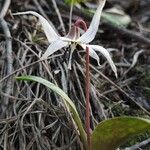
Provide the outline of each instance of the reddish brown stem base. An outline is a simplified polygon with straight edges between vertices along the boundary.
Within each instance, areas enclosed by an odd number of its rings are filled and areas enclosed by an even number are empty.
[[[91,150],[91,133],[90,129],[91,131],[90,124],[90,81],[89,66],[89,49],[90,48],[86,47],[86,124],[87,138],[88,146],[88,150]]]
[[[85,80],[86,86],[86,92],[85,90],[86,94],[86,118],[85,122],[86,126],[87,137],[87,141],[88,147],[87,145],[87,150],[91,150],[91,133],[90,129],[91,131],[90,124],[90,76],[89,61],[89,49],[90,48],[86,47],[86,82]],[[87,30],[87,26],[85,22],[81,19],[79,19],[75,22],[75,26],[80,27],[81,25],[86,33]]]

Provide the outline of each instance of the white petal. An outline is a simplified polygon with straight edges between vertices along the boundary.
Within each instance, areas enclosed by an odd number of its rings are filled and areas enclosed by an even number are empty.
[[[90,47],[88,47],[89,49],[89,55],[96,60],[97,60],[98,65],[100,66],[99,59],[99,57],[94,50]],[[85,51],[86,49],[86,45],[85,44],[81,44],[81,46],[82,46]]]
[[[92,48],[89,48],[89,54],[92,58],[96,59],[99,66],[100,66],[99,60],[100,62],[99,57],[96,53]]]
[[[101,46],[95,45],[86,45],[91,48],[92,48],[96,51],[99,51],[104,57],[105,55],[105,57],[109,63],[111,67],[114,72],[116,77],[117,77],[117,70],[115,65],[112,59],[111,58],[111,57],[109,53],[106,49]]]
[[[88,29],[78,40],[78,42],[84,43],[88,43],[92,41],[94,39],[98,29],[101,15],[102,10],[105,4],[106,0],[100,0],[99,6],[98,7],[94,15],[90,25]]]
[[[57,40],[57,41],[52,42],[49,46],[46,51],[41,58],[41,59],[45,59],[46,58],[55,52],[64,47],[68,45],[68,42],[65,42],[61,40]]]
[[[46,36],[49,42],[51,42],[59,38],[58,34],[57,34],[53,28],[45,18],[36,12],[32,11],[28,11],[26,12],[20,12],[12,14],[14,15],[20,15],[31,14],[39,18],[39,20],[42,26]]]

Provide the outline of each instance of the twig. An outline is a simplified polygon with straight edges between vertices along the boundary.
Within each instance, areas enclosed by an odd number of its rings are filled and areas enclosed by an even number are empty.
[[[12,53],[12,41],[10,31],[8,27],[7,23],[4,19],[4,17],[6,14],[9,7],[11,1],[10,0],[6,0],[4,4],[3,8],[0,14],[0,23],[2,27],[5,37],[6,41],[6,64],[7,62],[6,67],[6,75],[7,75],[11,74],[13,70],[13,65],[12,67],[13,62]],[[9,99],[7,96],[4,101],[3,99],[2,107],[1,105],[2,109],[2,116],[3,118],[6,114],[7,107],[8,105]],[[13,79],[9,78],[6,83],[5,93],[8,94],[12,93],[11,92],[12,86],[12,80]]]
[[[3,18],[6,14],[11,2],[11,0],[5,0],[5,2],[0,14],[0,18]]]
[[[66,34],[66,32],[64,24],[61,16],[58,8],[55,0],[52,0],[53,5],[58,16],[59,21],[62,29],[65,34]]]
[[[71,2],[70,12],[69,17],[69,29],[71,29],[72,19],[73,6],[73,0]]]

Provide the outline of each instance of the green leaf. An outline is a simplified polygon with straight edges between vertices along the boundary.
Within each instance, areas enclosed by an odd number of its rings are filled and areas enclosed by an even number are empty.
[[[55,92],[63,98],[63,101],[66,106],[72,114],[73,119],[77,126],[80,134],[81,139],[85,147],[87,147],[87,143],[86,134],[81,121],[80,117],[74,104],[72,101],[64,91],[59,88],[59,87],[52,83],[40,77],[34,76],[19,76],[21,77],[16,77],[17,80],[33,81],[40,83],[44,85],[50,89],[51,90]]]
[[[130,138],[146,131],[150,130],[150,120],[136,117],[118,117],[116,118],[115,118],[103,121],[96,127],[92,134],[91,141],[92,139],[92,150],[115,150],[123,143]]]

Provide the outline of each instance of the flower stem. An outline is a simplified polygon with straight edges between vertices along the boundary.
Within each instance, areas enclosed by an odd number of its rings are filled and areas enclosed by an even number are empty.
[[[89,49],[90,48],[86,47],[86,124],[87,138],[88,146],[88,150],[91,150],[91,135],[90,131],[91,133],[90,128],[91,130],[90,125],[90,80],[89,65]]]
[[[86,126],[87,138],[87,145],[88,143],[87,147],[87,150],[91,150],[91,133],[90,129],[91,131],[90,124],[90,76],[89,61],[89,49],[90,48],[86,47],[86,77],[85,81],[86,85],[86,91],[85,89],[86,95],[86,117],[85,122]],[[81,19],[79,19],[75,22],[75,26],[80,26],[81,24],[85,32],[87,31],[87,26],[85,22]]]

